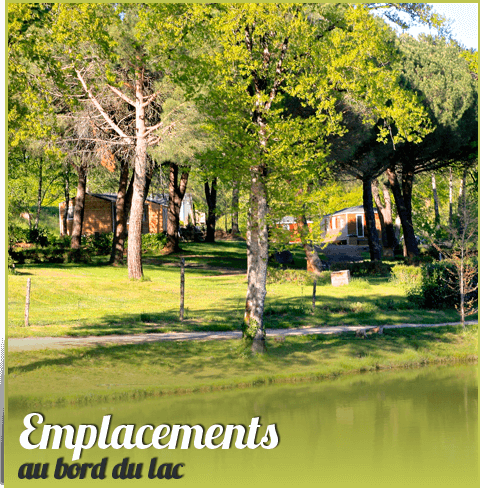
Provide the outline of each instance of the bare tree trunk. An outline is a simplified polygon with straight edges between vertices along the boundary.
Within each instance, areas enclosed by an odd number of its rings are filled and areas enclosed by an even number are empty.
[[[62,235],[67,235],[68,233],[67,224],[68,226],[68,212],[70,201],[70,168],[68,164],[67,165],[64,174],[64,184],[65,206],[65,210],[63,216],[63,231]]]
[[[210,187],[208,181],[205,182],[205,194],[207,202],[208,208],[208,212],[206,222],[206,235],[205,242],[215,242],[216,215],[217,195],[217,176],[212,181]]]
[[[266,351],[265,332],[263,317],[266,289],[268,254],[268,238],[267,215],[268,210],[267,197],[267,166],[263,157],[267,151],[267,140],[266,119],[263,115],[268,113],[281,85],[283,77],[283,64],[288,48],[289,40],[287,36],[280,46],[281,52],[276,64],[273,84],[267,92],[261,85],[268,84],[268,80],[259,77],[256,71],[252,72],[255,88],[255,110],[253,116],[253,122],[258,126],[259,144],[260,153],[258,163],[250,166],[250,200],[248,216],[247,243],[247,273],[248,285],[244,321],[244,337],[252,338],[252,353],[262,353]],[[245,29],[245,42],[247,50],[252,54],[254,44],[252,34],[254,25],[247,25]],[[264,63],[262,71],[267,72],[271,65],[270,55],[265,43],[264,48]],[[265,94],[269,94],[266,102]]]
[[[377,210],[377,214],[378,214],[381,227],[382,238],[382,242],[383,246],[387,247],[387,238],[386,233],[384,216],[385,208],[380,198],[379,189],[379,184],[377,179],[371,181],[371,189],[373,197]]]
[[[305,252],[307,263],[307,271],[311,272],[318,275],[322,272],[322,264],[320,259],[313,245],[309,243],[308,236],[309,231],[308,228],[307,220],[305,215],[302,215],[297,218],[297,228],[301,242]]]
[[[395,171],[395,167],[389,167],[386,171],[390,186],[392,190],[399,217],[401,221],[404,235],[404,242],[406,250],[406,256],[411,257],[418,256],[419,252],[415,237],[413,226],[411,219],[411,212],[409,219],[409,215]]]
[[[376,227],[372,193],[372,183],[370,178],[365,177],[362,181],[363,187],[363,204],[365,215],[366,227],[371,261],[382,261],[382,248]]]
[[[110,260],[110,264],[117,265],[123,264],[124,247],[127,229],[127,219],[130,209],[133,191],[133,181],[134,177],[133,175],[128,185],[129,168],[128,161],[127,159],[121,159],[120,178],[115,207],[115,224],[111,255]]]
[[[171,162],[169,164],[169,197],[168,208],[167,231],[167,243],[164,249],[165,253],[171,253],[180,251],[179,242],[179,218],[182,201],[186,190],[189,174],[189,172],[184,170],[181,175],[180,183],[178,183],[179,166],[175,163]]]
[[[80,249],[83,224],[86,189],[87,174],[87,170],[85,166],[81,165],[76,167],[77,168],[78,178],[77,194],[76,194],[74,210],[72,232],[71,248],[75,250]]]
[[[457,213],[459,221],[460,222],[464,221],[463,220],[463,208],[465,208],[466,204],[466,187],[467,169],[464,169],[460,183],[458,202],[458,206]]]
[[[239,234],[238,218],[239,216],[239,184],[238,180],[233,182],[232,199],[232,224],[231,235],[235,235]]]
[[[305,252],[307,263],[307,271],[311,272],[318,275],[322,272],[322,264],[320,259],[314,247],[310,242],[309,237],[309,230],[307,221],[305,213],[296,216],[297,230],[299,237]],[[300,189],[297,193],[298,197],[303,193],[303,189]],[[305,204],[303,207],[303,212],[305,212]]]
[[[245,324],[244,337],[252,338],[252,351],[256,353],[262,353],[266,351],[265,338],[265,331],[263,319],[264,305],[266,294],[266,286],[268,255],[268,234],[266,217],[267,213],[266,168],[264,164],[251,167],[250,203],[248,217],[247,240],[247,271],[248,285],[244,320]]]
[[[436,180],[435,173],[432,173],[432,191],[434,203],[435,221],[435,227],[437,230],[440,229],[440,220],[439,205],[437,189],[436,184]]]
[[[453,174],[451,166],[449,169],[450,174],[449,177],[449,227],[451,228],[453,225]]]
[[[378,184],[378,180],[374,180],[372,183],[372,192],[377,208],[382,228],[382,239],[384,247],[389,248],[393,250],[397,245],[398,239],[396,236],[392,215],[392,208],[390,194],[388,189],[382,181],[382,192],[385,204],[382,204],[379,192]]]
[[[146,182],[147,162],[147,139],[145,119],[144,88],[143,69],[137,69],[135,85],[136,138],[135,151],[135,175],[134,179],[132,200],[129,223],[128,264],[128,274],[130,279],[140,279],[143,277],[142,256],[142,224],[144,208]]]
[[[44,158],[40,157],[39,174],[38,186],[37,201],[37,208],[34,228],[38,230],[41,209],[42,199],[42,195],[43,173],[43,159]]]

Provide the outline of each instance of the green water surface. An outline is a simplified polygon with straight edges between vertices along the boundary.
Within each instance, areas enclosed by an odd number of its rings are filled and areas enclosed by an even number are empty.
[[[426,486],[478,486],[478,426],[477,365],[461,365],[365,374],[316,383],[307,383],[202,394],[155,398],[136,402],[94,405],[86,407],[9,411],[6,433],[6,486],[70,485],[133,486],[164,484],[189,487],[246,486],[258,487],[281,486]],[[207,428],[214,424],[242,424],[248,426],[252,418],[260,417],[262,435],[267,424],[276,424],[281,443],[274,449],[195,449],[192,443],[189,449],[161,450],[153,449],[100,449],[96,447],[84,451],[79,463],[97,463],[107,456],[106,480],[55,479],[53,473],[57,459],[63,456],[65,463],[72,464],[72,450],[26,450],[18,443],[25,414],[40,411],[48,424],[100,424],[104,415],[112,414],[112,428],[122,424],[135,424],[137,428],[146,424],[199,424]],[[148,479],[149,461],[158,457],[157,466],[163,463],[184,464],[180,471],[184,476],[179,480]],[[130,463],[143,463],[142,478],[131,480],[112,479],[112,468],[127,456]],[[49,478],[45,480],[19,480],[18,469],[24,463],[48,463]],[[31,435],[31,442],[38,442],[40,431]]]

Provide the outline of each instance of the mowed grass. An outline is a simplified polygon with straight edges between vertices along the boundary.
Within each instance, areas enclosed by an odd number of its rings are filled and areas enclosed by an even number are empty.
[[[33,265],[18,266],[18,274],[8,276],[8,337],[109,335],[175,331],[241,330],[247,285],[246,278],[246,247],[244,242],[219,242],[215,244],[183,243],[184,252],[173,256],[144,255],[144,281],[129,281],[126,267],[112,267],[102,263],[102,258],[89,265]],[[327,281],[317,286],[316,307],[312,312],[312,287],[294,283],[273,283],[268,285],[264,319],[267,328],[282,328],[311,326],[396,324],[403,323],[439,323],[459,320],[456,310],[418,310],[409,303],[403,289],[386,278],[354,279],[347,287],[332,287]],[[186,258],[185,289],[185,321],[179,322],[180,257]],[[25,294],[27,278],[31,278],[30,327],[24,327]]]
[[[8,356],[8,390],[9,408],[94,403],[118,399],[130,399],[178,393],[184,393],[243,387],[273,383],[324,379],[346,374],[383,369],[402,368],[444,362],[477,360],[477,326],[470,326],[464,331],[459,327],[384,330],[384,335],[369,334],[368,339],[357,338],[351,333],[329,336],[324,335],[293,337],[269,340],[266,355],[252,355],[241,340],[214,341],[161,342],[136,345],[113,345],[97,347],[11,352]]]

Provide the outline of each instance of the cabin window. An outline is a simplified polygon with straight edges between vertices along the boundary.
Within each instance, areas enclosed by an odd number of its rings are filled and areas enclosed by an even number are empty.
[[[358,215],[356,216],[357,226],[357,236],[360,237],[364,237],[364,230],[363,219],[363,215]]]

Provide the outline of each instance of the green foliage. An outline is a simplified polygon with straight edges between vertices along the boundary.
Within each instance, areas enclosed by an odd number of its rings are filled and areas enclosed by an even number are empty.
[[[317,280],[317,286],[330,284],[330,272],[326,271],[321,273],[319,276],[313,275],[305,270],[291,269],[283,269],[268,267],[267,284],[275,284],[288,283],[297,284],[305,286],[312,286],[314,281]]]
[[[382,263],[378,262],[365,261],[363,262],[338,262],[330,264],[330,271],[349,270],[352,277],[382,276],[386,277],[390,276],[393,265],[389,263],[383,262]]]
[[[8,256],[8,273],[11,274],[16,274],[15,262],[13,258],[9,253]]]
[[[149,252],[157,253],[163,249],[167,242],[167,238],[166,233],[150,233],[148,234],[142,234],[142,250]],[[125,248],[128,249],[128,237],[125,241]]]
[[[370,109],[368,120],[375,124],[378,119],[395,121],[400,130],[394,135],[395,142],[419,139],[428,128],[425,112],[413,95],[399,88],[396,73],[386,68],[394,56],[391,31],[375,19],[364,6],[341,4],[305,5],[291,4],[231,4],[219,6],[198,6],[193,8],[193,20],[204,27],[208,33],[210,44],[185,76],[191,81],[201,76],[209,81],[209,91],[198,93],[198,104],[208,116],[207,128],[216,140],[217,152],[209,155],[209,161],[246,180],[250,179],[249,167],[262,161],[268,169],[269,218],[272,225],[283,216],[296,214],[304,208],[316,182],[328,175],[327,136],[344,132],[336,102],[342,93],[355,94]],[[382,125],[376,136],[385,141]],[[253,42],[245,41],[246,31]],[[258,123],[259,113],[265,121]]]
[[[417,267],[413,266],[397,265],[393,268],[392,273],[393,280],[405,287],[409,301],[421,308],[432,309],[453,308],[459,304],[459,282],[457,273],[453,262],[445,261],[423,264]]]
[[[35,247],[18,250],[13,250],[9,252],[9,254],[15,262],[20,265],[25,264],[30,264],[35,263],[39,264],[44,263],[61,263],[68,262],[69,258],[68,254],[70,250],[63,246],[53,245],[42,248],[40,247]]]
[[[407,289],[412,288],[417,288],[420,284],[422,280],[422,272],[420,267],[416,266],[397,264],[392,269],[392,274],[391,278],[392,282],[397,283],[406,287]]]
[[[471,153],[471,142],[477,140],[477,127],[478,87],[472,75],[467,61],[463,55],[464,51],[454,42],[448,42],[444,38],[421,35],[417,41],[408,35],[400,36],[398,43],[402,55],[400,63],[402,74],[402,86],[418,94],[436,130],[427,135],[422,143],[416,146],[409,144],[407,157],[417,165],[417,171],[421,170],[422,166],[431,167],[446,165],[453,159],[467,159]]]
[[[100,233],[82,237],[82,249],[86,254],[91,255],[106,255],[110,253],[112,248],[113,238],[113,233]]]
[[[156,252],[161,251],[167,242],[167,237],[165,233],[158,234],[142,234],[142,249],[152,252]]]
[[[13,223],[9,223],[8,232],[9,248],[12,248],[18,244],[22,243],[31,244],[36,244],[42,247],[47,246],[52,238],[46,229],[39,227],[38,229],[32,228],[27,228],[17,225]]]

